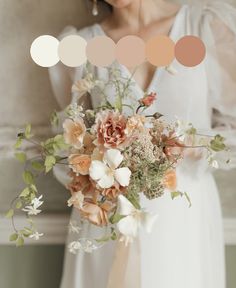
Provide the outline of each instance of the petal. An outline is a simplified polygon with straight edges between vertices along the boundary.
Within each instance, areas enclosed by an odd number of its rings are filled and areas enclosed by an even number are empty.
[[[136,211],[135,207],[132,204],[125,196],[121,195],[120,196],[119,194],[118,199],[117,214],[122,215],[129,215]]]
[[[98,185],[102,188],[109,188],[113,185],[114,181],[114,177],[111,175],[103,175],[98,182]]]
[[[122,186],[124,186],[124,187],[129,185],[129,184],[131,173],[130,169],[126,167],[121,167],[123,168],[119,168],[115,170],[115,178],[118,183]]]
[[[135,218],[131,216],[126,216],[126,217],[122,219],[117,223],[117,227],[120,233],[126,236],[132,237],[136,237],[137,235],[139,224]]]
[[[91,163],[91,165],[89,169],[89,173],[90,177],[94,180],[98,180],[102,178],[106,173],[108,167],[102,162],[97,160],[93,160]]]
[[[147,233],[151,233],[152,229],[153,226],[158,217],[158,215],[156,214],[152,215],[148,213],[144,212],[142,215],[141,222],[142,226],[144,227],[147,232]]]
[[[122,161],[123,160],[123,156],[119,150],[115,149],[110,149],[106,151],[104,155],[104,159],[103,157],[104,162],[108,164],[110,168],[114,169],[118,167]]]

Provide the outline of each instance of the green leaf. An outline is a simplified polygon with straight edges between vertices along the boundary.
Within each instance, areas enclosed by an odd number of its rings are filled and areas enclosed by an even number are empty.
[[[22,163],[24,163],[25,162],[27,158],[25,153],[23,152],[16,152],[15,155],[16,159]]]
[[[218,152],[224,150],[226,147],[225,143],[224,145],[225,138],[218,134],[214,137],[214,139],[210,141],[210,147],[213,151]]]
[[[11,209],[6,213],[5,217],[8,218],[12,218],[14,215],[14,211],[15,210]]]
[[[16,206],[15,204],[16,209],[20,209],[22,207],[22,203],[19,199],[19,201],[17,201]]]
[[[24,238],[21,236],[20,236],[17,241],[16,243],[17,247],[23,246],[24,244]]]
[[[69,145],[65,143],[64,136],[60,134],[58,136],[57,134],[54,138],[54,145],[53,143],[54,150],[61,150],[66,149],[70,146]]]
[[[25,135],[26,139],[30,139],[33,135],[31,133],[31,124],[27,124],[26,128],[25,129]]]
[[[185,191],[184,194],[184,195],[187,200],[189,204],[189,207],[193,206],[192,205],[191,200],[189,196]]]
[[[37,192],[38,191],[37,187],[33,184],[31,184],[30,187],[33,192]]]
[[[112,224],[116,224],[117,223],[122,219],[125,217],[126,217],[126,216],[118,214],[115,214],[110,217],[110,221]]]
[[[18,136],[17,140],[14,146],[15,149],[17,149],[21,147],[22,141],[22,137]]]
[[[27,185],[34,184],[34,175],[29,171],[25,170],[22,176],[24,181]]]
[[[104,243],[109,241],[111,239],[111,235],[107,235],[109,236],[105,236],[98,239],[94,239],[96,240],[96,242],[100,243]]]
[[[20,193],[19,197],[26,197],[30,194],[30,190],[29,187],[27,187]]]
[[[59,119],[58,115],[56,111],[54,111],[51,115],[50,119],[51,125],[56,126],[60,125],[59,124]]]
[[[46,173],[48,173],[53,167],[56,163],[56,159],[55,156],[51,155],[47,155],[49,156],[46,156],[45,162],[44,164],[46,168]]]
[[[191,200],[188,194],[185,192],[184,193],[179,191],[173,191],[175,192],[171,192],[171,196],[172,200],[173,200],[178,197],[182,197],[184,196],[189,204],[189,207],[193,206],[192,205]]]
[[[173,191],[175,192],[171,192],[171,196],[172,200],[180,196],[182,197],[182,193],[178,191]]]
[[[32,161],[31,165],[35,170],[40,171],[44,170],[44,165],[40,162],[36,161]]]
[[[19,234],[15,233],[11,235],[10,234],[9,240],[12,242],[17,240],[18,239],[18,235]]]

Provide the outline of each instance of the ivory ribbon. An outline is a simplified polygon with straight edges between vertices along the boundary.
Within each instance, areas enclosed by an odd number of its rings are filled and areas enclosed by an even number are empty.
[[[140,259],[140,247],[139,240],[137,237],[134,242],[125,246],[124,242],[117,241],[115,249],[114,257],[112,266],[109,275],[107,288],[141,288],[141,276],[140,271],[141,273],[140,264],[141,264]]]

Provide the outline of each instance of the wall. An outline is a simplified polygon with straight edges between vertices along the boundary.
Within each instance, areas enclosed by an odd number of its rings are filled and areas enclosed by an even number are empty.
[[[84,26],[96,20],[88,16],[88,10],[84,4],[86,0],[49,0],[0,0],[0,61],[1,65],[0,72],[0,162],[0,212],[6,211],[9,201],[20,190],[21,181],[20,174],[22,169],[13,158],[12,146],[17,132],[27,122],[32,122],[35,133],[43,137],[50,135],[49,122],[49,117],[52,111],[58,108],[58,104],[52,94],[48,76],[47,70],[39,67],[30,59],[29,50],[30,45],[37,36],[44,34],[51,34],[56,36],[66,25]],[[63,246],[33,246],[17,249],[7,246],[0,246],[0,288],[57,288],[60,280],[63,252]],[[230,173],[217,173],[216,177],[220,188],[224,213],[224,217],[236,218],[235,170]],[[51,213],[58,213],[65,212],[65,202],[68,194],[63,187],[57,183],[53,177],[50,176],[41,180],[41,191],[49,192],[46,210]],[[232,246],[227,248],[227,275],[229,280],[228,288],[236,288],[236,248]]]

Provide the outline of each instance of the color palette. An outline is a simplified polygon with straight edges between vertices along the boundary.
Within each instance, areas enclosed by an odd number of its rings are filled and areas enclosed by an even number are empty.
[[[203,42],[199,37],[188,35],[181,38],[175,43],[170,37],[163,35],[159,35],[149,39],[146,44],[141,38],[133,35],[129,35],[122,38],[116,43],[110,38],[106,36],[97,36],[87,41],[82,37],[78,35],[70,35],[65,37],[59,42],[56,38],[49,35],[44,35],[35,39],[31,46],[31,56],[35,63],[43,67],[50,67],[55,65],[60,61],[65,65],[71,67],[78,67],[82,65],[87,61],[96,66],[101,67],[106,67],[117,61],[121,64],[129,68],[137,67],[146,61],[157,67],[165,67],[170,65],[175,58],[181,64],[187,67],[193,67],[199,65],[204,59],[206,55],[206,48]]]

